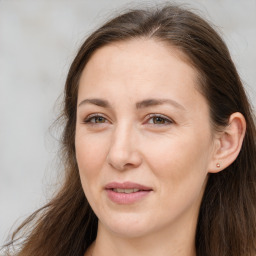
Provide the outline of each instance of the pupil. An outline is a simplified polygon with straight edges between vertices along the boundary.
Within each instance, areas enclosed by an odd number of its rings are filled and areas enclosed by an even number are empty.
[[[96,119],[96,123],[103,123],[104,122],[104,118],[102,117],[97,117]]]
[[[164,122],[164,119],[160,117],[155,117],[154,119],[154,123],[161,124],[165,123]]]

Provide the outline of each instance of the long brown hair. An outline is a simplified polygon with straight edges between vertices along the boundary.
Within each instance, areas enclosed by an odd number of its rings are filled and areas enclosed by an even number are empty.
[[[56,256],[82,256],[90,245],[95,240],[97,233],[97,218],[88,203],[81,186],[75,155],[75,133],[77,96],[80,76],[91,55],[99,48],[117,41],[123,41],[141,37],[154,39],[166,42],[184,52],[199,74],[199,89],[208,101],[212,124],[215,129],[228,125],[229,116],[235,112],[242,112],[248,125],[241,151],[236,160],[223,171],[216,174],[210,174],[203,199],[201,205],[196,234],[196,250],[198,256],[249,256],[256,255],[256,136],[254,116],[251,110],[240,79],[226,46],[220,37],[206,21],[190,11],[175,5],[165,5],[164,7],[152,8],[129,11],[114,18],[105,24],[88,37],[79,50],[70,68],[66,81],[63,117],[65,121],[65,126],[62,139],[63,151],[63,161],[65,165],[65,175],[64,184],[54,198],[46,205],[30,216],[14,233],[11,241],[4,249],[11,251],[12,246],[18,245],[19,250],[14,253],[21,256],[43,256],[47,255]]]

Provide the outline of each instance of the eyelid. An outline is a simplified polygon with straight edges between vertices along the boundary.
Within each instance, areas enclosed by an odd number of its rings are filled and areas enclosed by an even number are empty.
[[[165,115],[161,114],[159,114],[153,113],[155,114],[151,114],[147,115],[146,123],[148,123],[149,120],[155,117],[159,117],[163,119],[169,123],[165,124],[167,123],[163,124],[151,124],[154,125],[167,125],[175,123],[173,119],[170,118]]]
[[[97,117],[101,117],[105,119],[107,121],[101,124],[108,123],[109,123],[111,122],[107,119],[109,118],[104,115],[105,114],[99,113],[94,113],[92,114],[91,114],[87,116],[83,119],[83,123],[90,124],[97,124],[97,123],[96,123],[90,122],[91,119]],[[98,125],[99,124],[100,124],[99,122]]]
[[[167,125],[175,123],[174,120],[165,115],[161,114],[151,113],[152,114],[148,114],[145,119],[147,120],[144,122],[143,122],[144,124],[155,125],[159,125],[159,126],[163,125]],[[99,113],[94,113],[87,116],[83,119],[83,123],[88,124],[97,125],[101,124],[110,123],[109,118],[104,115],[105,114]],[[153,117],[158,117],[162,118],[165,122],[164,124],[150,124],[148,123],[150,119],[155,118]],[[91,118],[92,119],[96,117],[101,117],[105,119],[105,122],[103,123],[98,123],[90,122]]]

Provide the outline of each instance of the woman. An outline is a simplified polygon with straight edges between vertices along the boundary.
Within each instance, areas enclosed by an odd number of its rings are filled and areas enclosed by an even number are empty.
[[[19,243],[20,251],[15,251],[15,255],[94,255],[152,255],[221,256],[256,255],[256,181],[256,171],[255,122],[242,85],[227,48],[217,33],[201,18],[189,11],[174,5],[169,5],[162,8],[130,11],[111,20],[96,31],[84,42],[72,64],[66,81],[63,117],[66,123],[63,135],[63,156],[66,168],[65,181],[61,189],[49,203],[29,217],[14,234],[12,244]]]

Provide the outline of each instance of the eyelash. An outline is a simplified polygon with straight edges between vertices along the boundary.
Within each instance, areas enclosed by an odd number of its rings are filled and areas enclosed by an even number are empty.
[[[152,125],[161,125],[161,126],[165,125],[169,125],[174,123],[175,122],[171,119],[163,115],[159,114],[149,114],[148,116],[149,118],[147,120],[147,124],[149,121],[150,120],[154,118],[159,118],[163,121],[165,122],[163,123],[159,124],[151,123],[148,124]]]
[[[106,122],[100,123],[96,123],[96,119],[95,122],[90,122],[94,119],[99,118],[104,118],[102,119],[106,120],[108,119],[103,116],[104,115],[98,114],[94,114],[90,115],[84,119],[86,120],[83,121],[83,123],[92,125],[103,124]]]
[[[149,114],[147,120],[143,123],[148,123],[150,125],[157,125],[161,126],[173,124],[174,122],[173,120],[163,115],[159,114]],[[83,122],[83,123],[91,125],[104,124],[105,124],[107,120],[107,124],[108,122],[106,117],[105,117],[101,114],[93,114],[86,117],[86,118]],[[159,119],[165,123],[158,124],[154,123],[154,120],[153,123],[149,123],[149,119],[150,120],[156,118],[161,118]],[[101,118],[105,121],[104,122],[96,123],[96,118]],[[92,120],[95,119],[95,120],[93,123]]]

